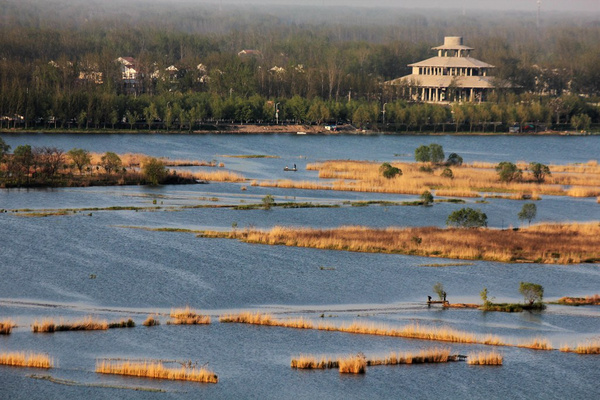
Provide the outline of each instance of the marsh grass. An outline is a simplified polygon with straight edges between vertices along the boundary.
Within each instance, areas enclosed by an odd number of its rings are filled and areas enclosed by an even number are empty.
[[[10,319],[6,319],[1,321],[0,322],[0,335],[7,335],[11,333],[13,328],[17,325]]]
[[[433,349],[422,350],[417,352],[392,352],[384,358],[378,358],[370,359],[366,362],[368,366],[390,365],[411,364],[432,363],[445,363],[451,361],[457,361],[459,356],[452,356],[450,353],[450,349],[433,348]]]
[[[218,383],[218,377],[211,371],[204,368],[190,368],[183,366],[180,368],[169,368],[159,361],[146,361],[142,362],[136,361],[114,361],[104,360],[96,363],[96,373],[124,375],[157,379],[179,380],[200,382],[205,383]]]
[[[503,356],[499,353],[494,351],[490,352],[486,352],[482,351],[483,352],[471,353],[467,355],[467,364],[472,365],[503,365]]]
[[[211,320],[210,316],[203,315],[187,306],[186,308],[180,309],[172,309],[170,313],[171,320],[167,321],[167,325],[195,325],[210,324]]]
[[[576,345],[573,349],[566,345],[561,347],[559,351],[566,352],[571,352],[579,354],[593,354],[595,355],[600,354],[600,340],[596,339],[597,340],[590,340],[584,343],[580,343]]]
[[[363,374],[366,372],[367,362],[365,356],[361,354],[359,354],[339,359],[339,372],[346,374]]]
[[[527,348],[537,350],[553,350],[551,343],[546,339],[542,338],[535,338],[530,341],[526,342],[522,342],[516,345],[518,347],[523,348]]]
[[[325,356],[301,355],[296,358],[292,358],[291,363],[291,368],[298,369],[330,369],[339,367],[339,360],[330,358]]]
[[[0,364],[2,365],[23,367],[40,368],[48,369],[53,367],[54,363],[52,359],[47,355],[38,353],[14,352],[8,352],[6,353],[0,353]]]
[[[227,171],[216,171],[206,172],[202,171],[196,172],[192,172],[179,170],[175,170],[178,176],[189,179],[193,179],[203,181],[231,182],[245,182],[245,177],[239,174]]]
[[[358,322],[354,322],[350,324],[336,325],[326,323],[322,323],[315,325],[312,321],[301,318],[282,320],[275,320],[271,315],[267,314],[244,312],[246,313],[222,315],[219,319],[222,323],[240,323],[290,328],[303,329],[311,329],[359,334],[398,337],[461,343],[474,343],[492,345],[505,345],[498,336],[489,335],[481,337],[467,332],[460,331],[447,327],[438,328],[434,327],[424,327],[415,324],[409,325],[399,328],[394,328],[384,325],[370,324]]]
[[[584,305],[600,305],[600,294],[595,294],[595,295],[583,297],[563,297],[558,300],[557,303],[563,305],[579,306]]]
[[[78,321],[69,323],[61,321],[57,323],[50,319],[46,319],[41,322],[35,321],[31,328],[34,333],[50,333],[62,331],[71,331],[94,330],[105,330],[109,329],[109,325],[107,321],[103,320],[95,320],[90,316]]]
[[[143,322],[143,326],[149,327],[153,326],[157,326],[160,325],[160,322],[157,316],[149,315],[145,321]]]
[[[579,263],[589,260],[600,260],[600,250],[596,244],[600,233],[600,224],[596,223],[548,224],[535,225],[517,230],[443,228],[431,227],[387,228],[380,229],[357,226],[346,226],[329,229],[322,229],[276,226],[269,230],[246,229],[227,232],[206,231],[201,233],[200,237],[230,238],[252,243],[375,253],[392,253],[425,256],[431,256],[469,260],[482,260],[506,262],[532,262],[562,264]],[[414,241],[414,236],[423,239],[418,243]]]
[[[130,317],[129,319],[116,322],[109,323],[108,326],[109,329],[120,328],[131,328],[135,327],[135,323]]]

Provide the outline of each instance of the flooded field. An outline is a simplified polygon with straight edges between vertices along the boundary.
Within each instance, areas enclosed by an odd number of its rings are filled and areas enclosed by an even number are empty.
[[[425,304],[435,282],[442,282],[451,303],[478,303],[484,286],[496,302],[521,302],[520,281],[542,284],[547,302],[566,296],[584,296],[599,293],[600,275],[598,264],[554,265],[465,261],[389,254],[373,254],[242,243],[234,240],[199,238],[194,233],[137,229],[142,227],[200,230],[221,230],[283,226],[336,227],[343,225],[388,226],[444,226],[448,214],[466,205],[486,212],[491,227],[520,226],[517,214],[525,202],[495,198],[479,204],[476,199],[465,199],[466,204],[438,203],[431,207],[380,206],[355,207],[352,202],[375,200],[399,202],[416,200],[418,196],[258,187],[243,183],[210,183],[205,185],[104,187],[46,189],[0,189],[0,209],[12,211],[0,214],[0,241],[3,255],[0,264],[0,321],[10,319],[17,325],[9,335],[0,335],[0,352],[29,351],[51,355],[56,367],[50,370],[0,366],[0,397],[5,398],[250,398],[483,398],[595,398],[599,356],[558,352],[559,347],[600,339],[600,310],[594,306],[574,307],[551,305],[543,312],[503,313],[464,309],[445,309]],[[224,162],[226,170],[241,173],[248,179],[317,179],[317,172],[304,169],[307,163],[332,159],[384,161],[410,161],[419,144],[441,143],[446,153],[457,152],[468,162],[533,161],[558,164],[583,163],[597,159],[600,137],[341,136],[97,135],[58,135],[32,134],[2,136],[13,148],[21,144],[88,149],[95,152],[140,153],[173,158]],[[513,345],[539,338],[547,340],[555,351],[545,351],[509,346],[487,346],[305,329],[220,323],[217,316],[242,310],[264,311],[279,320],[302,317],[316,324],[374,323],[394,328],[415,324],[429,328],[449,328],[478,335],[492,334]],[[291,358],[303,354],[346,356],[363,352],[367,357],[432,348],[449,348],[452,354],[468,355],[482,350],[502,353],[503,366],[472,366],[464,362],[368,367],[365,375],[346,375],[334,370],[303,371],[290,368]],[[97,361],[115,358],[178,361],[196,363],[218,374],[218,384],[172,381],[95,373]],[[536,221],[600,221],[600,206],[595,198],[541,196]],[[132,318],[137,327],[80,332],[32,333],[30,324],[47,319],[74,321],[90,315],[109,322]],[[211,325],[166,325],[171,309],[187,306],[211,316]],[[257,204],[269,193],[279,202],[304,202],[338,207],[237,210],[220,206]],[[152,313],[162,322],[153,328],[141,324]],[[230,155],[269,155],[279,158],[235,158]],[[297,164],[298,172],[283,172],[283,167]]]

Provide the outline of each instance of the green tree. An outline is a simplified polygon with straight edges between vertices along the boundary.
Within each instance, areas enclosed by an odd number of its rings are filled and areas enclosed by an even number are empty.
[[[519,291],[524,297],[525,304],[533,305],[535,303],[542,304],[544,290],[541,285],[528,282],[520,282]]]
[[[448,157],[447,162],[446,160],[446,165],[451,166],[461,166],[463,163],[463,158],[459,155],[456,153],[451,153]]]
[[[432,204],[434,202],[434,198],[430,191],[425,191],[421,194],[420,198],[424,206],[428,206]]]
[[[29,182],[30,174],[30,168],[35,164],[35,159],[33,151],[30,145],[20,145],[15,148],[11,161],[11,166],[9,166],[9,171],[20,181],[24,175],[27,177],[27,181]]]
[[[484,309],[488,308],[491,304],[492,302],[489,300],[488,295],[488,291],[486,287],[485,286],[481,292],[480,291],[480,296],[483,302],[483,305]]]
[[[167,175],[168,171],[167,171],[163,162],[153,157],[151,157],[145,160],[142,168],[142,172],[144,177],[151,185],[155,186],[163,182]]]
[[[507,161],[503,161],[498,164],[495,168],[499,176],[500,181],[504,182],[508,182],[519,181],[522,176],[522,171],[513,163]]]
[[[441,302],[446,300],[446,292],[445,292],[443,284],[439,282],[436,282],[433,287],[433,291],[437,294]]]
[[[135,111],[133,112],[129,110],[128,109],[125,113],[125,118],[127,122],[130,126],[130,129],[133,130],[133,128],[138,118],[138,114]]]
[[[471,208],[463,208],[453,212],[449,215],[447,219],[446,224],[450,226],[455,226],[465,228],[470,228],[487,227],[487,215],[479,210],[475,210]]]
[[[308,110],[307,117],[309,120],[313,121],[318,125],[322,124],[326,120],[330,118],[330,111],[326,104],[319,98],[315,98],[312,103]]]
[[[445,156],[442,145],[437,144],[434,143],[429,145],[430,152],[431,156],[431,162],[437,164],[438,164],[444,161]]]
[[[523,221],[527,220],[529,225],[530,225],[532,220],[536,218],[537,212],[537,208],[535,204],[533,203],[526,203],[528,204],[524,204],[521,210],[518,214],[518,216],[519,220]]]
[[[386,179],[391,179],[398,175],[402,176],[402,172],[400,168],[394,167],[390,164],[386,162],[381,165],[379,169],[383,177],[388,178]]]
[[[264,196],[262,200],[263,208],[263,209],[268,210],[270,210],[272,206],[274,206],[275,203],[274,198],[272,195],[268,194],[269,195]]]
[[[71,158],[72,162],[76,167],[79,171],[80,175],[82,175],[82,172],[85,167],[91,163],[91,157],[89,151],[83,149],[77,148],[73,148],[66,153]]]
[[[531,162],[529,165],[529,169],[533,175],[535,181],[539,183],[543,183],[545,180],[546,176],[547,176],[551,175],[550,168],[546,165],[542,164],[538,162]]]
[[[121,167],[122,163],[121,159],[116,153],[112,152],[106,152],[101,158],[101,165],[109,175],[114,171],[116,171]]]
[[[415,161],[420,162],[430,162],[431,160],[431,152],[429,146],[424,145],[420,145],[415,151]]]

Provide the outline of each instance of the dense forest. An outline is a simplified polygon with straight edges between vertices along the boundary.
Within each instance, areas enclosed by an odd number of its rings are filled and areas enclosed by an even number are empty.
[[[408,129],[445,129],[448,122],[456,129],[494,129],[515,123],[568,124],[578,129],[588,129],[590,125],[600,123],[600,15],[544,15],[539,28],[534,13],[460,13],[395,9],[314,7],[199,4],[184,0],[153,3],[141,0],[112,0],[92,3],[82,0],[0,0],[0,128],[97,128],[194,130],[207,121],[267,122],[280,121],[311,123],[348,121],[361,126],[386,123]],[[430,48],[440,44],[446,35],[461,35],[474,50],[473,56],[496,66],[494,74],[499,80],[511,82],[513,90],[499,90],[487,103],[441,106],[411,103],[402,90],[386,86],[384,82],[411,73],[407,65],[434,55]],[[139,74],[135,87],[124,85],[118,57],[133,57]],[[246,55],[237,54],[243,49],[255,50]]]

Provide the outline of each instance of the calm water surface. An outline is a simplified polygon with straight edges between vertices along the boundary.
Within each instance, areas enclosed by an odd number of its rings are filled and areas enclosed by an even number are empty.
[[[118,206],[161,207],[150,211],[81,211],[65,216],[29,218],[12,213],[0,213],[0,319],[11,318],[19,325],[10,336],[0,336],[0,351],[28,350],[48,353],[58,361],[58,368],[46,371],[0,367],[0,398],[158,398],[348,398],[565,399],[596,398],[599,357],[505,347],[498,348],[505,360],[503,367],[476,367],[460,363],[369,368],[364,376],[344,376],[335,371],[295,371],[289,367],[290,358],[301,353],[343,355],[363,352],[369,356],[441,346],[461,354],[490,349],[484,346],[448,344],[405,339],[218,323],[218,314],[244,309],[262,309],[282,318],[299,316],[334,323],[357,321],[402,326],[413,322],[428,326],[446,326],[480,334],[494,333],[511,342],[546,337],[555,348],[600,337],[600,312],[597,308],[551,306],[543,313],[483,313],[479,311],[428,309],[423,302],[436,282],[443,282],[451,302],[480,302],[479,293],[484,286],[497,301],[522,301],[517,289],[521,280],[543,284],[546,299],[553,300],[565,295],[583,296],[600,292],[600,271],[596,265],[519,265],[476,261],[462,266],[437,268],[424,265],[457,261],[395,255],[357,253],[247,244],[229,240],[196,238],[193,234],[139,230],[132,227],[172,227],[196,229],[230,229],[232,225],[266,228],[278,225],[329,227],[344,225],[397,226],[443,225],[448,214],[465,205],[442,203],[429,207],[350,207],[347,202],[367,200],[412,201],[416,196],[264,188],[216,183],[189,186],[0,190],[0,209],[59,209],[98,208]],[[281,168],[296,163],[300,169],[293,179],[316,179],[316,172],[304,170],[306,163],[324,159],[409,160],[419,144],[442,143],[446,153],[459,152],[466,161],[537,161],[545,163],[587,162],[598,157],[600,137],[570,137],[360,136],[80,135],[3,135],[12,148],[20,144],[135,153],[203,160],[217,159],[250,179],[274,179],[290,177]],[[157,381],[95,374],[95,360],[104,357],[192,360],[207,364],[221,379],[217,385]],[[133,317],[139,327],[98,332],[66,332],[34,336],[27,327],[35,320],[49,318],[73,320],[90,314],[108,320]],[[545,196],[538,204],[538,221],[600,220],[600,206],[595,200]],[[185,209],[181,206],[258,203],[265,194],[273,194],[277,201],[307,201],[341,206],[337,208],[284,209],[240,211],[210,208]],[[493,227],[519,226],[516,215],[524,202],[492,199],[486,204],[466,203],[487,213]],[[213,324],[206,326],[171,326],[164,324],[169,309],[189,305],[213,316]],[[163,325],[149,329],[140,325],[149,313],[160,313]],[[273,159],[245,159],[222,157],[237,154],[267,154],[281,157]],[[33,373],[76,382],[78,387],[32,378]],[[105,387],[99,385],[162,389],[163,394]]]

